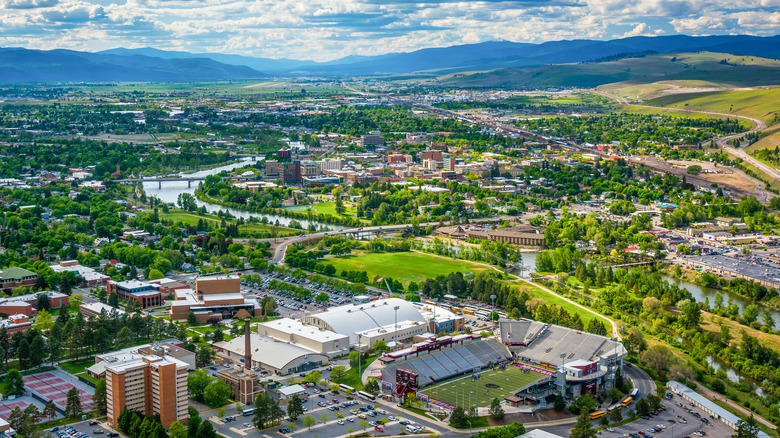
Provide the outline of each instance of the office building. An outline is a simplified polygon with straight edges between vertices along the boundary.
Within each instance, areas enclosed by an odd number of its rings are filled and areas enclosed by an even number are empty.
[[[361,136],[360,143],[361,147],[368,149],[372,149],[379,146],[384,146],[384,140],[382,136],[380,131],[371,131],[369,134]]]
[[[301,166],[301,162],[296,160],[291,162],[279,163],[279,177],[284,184],[295,184],[301,182],[302,178]]]
[[[131,280],[119,282],[109,280],[107,284],[107,294],[117,293],[120,299],[133,302],[142,308],[157,306],[164,304],[166,294],[159,291],[157,285],[152,284],[144,281],[135,280]]]
[[[175,291],[175,299],[170,302],[169,314],[172,320],[185,320],[191,310],[194,313],[198,322],[206,322],[211,319],[221,320],[236,317],[240,318],[247,317],[258,317],[262,314],[258,300],[246,298],[240,293],[240,280],[238,276],[232,275],[205,276],[196,279],[195,289],[179,289]]]

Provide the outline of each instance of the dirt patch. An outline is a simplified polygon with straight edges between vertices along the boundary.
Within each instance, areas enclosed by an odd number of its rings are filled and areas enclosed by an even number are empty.
[[[492,383],[489,383],[485,384],[485,387],[489,388],[496,389],[500,388],[500,386]]]
[[[552,421],[570,418],[573,420],[577,418],[574,415],[567,413],[555,411],[554,409],[541,409],[532,414],[518,413],[508,413],[502,421],[494,421],[488,417],[488,420],[491,426],[507,425],[516,422],[524,424],[528,423]]]
[[[740,172],[730,167],[716,166],[712,163],[696,161],[666,161],[651,157],[642,156],[644,157],[634,157],[630,159],[630,163],[643,165],[655,171],[674,174],[679,177],[685,177],[688,182],[699,187],[709,187],[714,183],[724,188],[728,189],[733,197],[743,198],[755,195],[755,191],[757,186],[755,182],[749,179]],[[694,164],[702,166],[702,173],[695,175],[690,175],[686,173],[687,166]]]

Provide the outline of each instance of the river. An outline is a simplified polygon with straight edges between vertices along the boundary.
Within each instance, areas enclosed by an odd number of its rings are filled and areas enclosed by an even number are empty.
[[[236,218],[241,217],[245,219],[252,217],[268,219],[269,223],[277,223],[283,226],[288,226],[294,220],[301,224],[304,228],[308,228],[310,224],[314,224],[318,230],[333,230],[346,228],[338,225],[327,224],[317,221],[311,221],[271,214],[256,213],[206,202],[196,199],[197,206],[205,206],[208,212],[213,213],[220,210],[227,211]],[[194,194],[198,185],[194,182],[188,188],[188,182],[182,181],[163,182],[161,186],[158,182],[143,182],[144,191],[148,197],[154,196],[167,203],[176,203],[179,195],[183,193]],[[258,162],[245,158],[239,162],[206,170],[183,174],[181,176],[198,177],[203,177],[217,174],[223,171],[228,171],[247,166]]]

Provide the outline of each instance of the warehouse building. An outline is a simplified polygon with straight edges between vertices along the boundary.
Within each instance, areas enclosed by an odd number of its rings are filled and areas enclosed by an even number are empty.
[[[318,367],[330,361],[328,356],[292,343],[281,342],[269,337],[254,332],[249,335],[251,339],[251,368],[257,367],[281,375],[307,371]],[[217,342],[212,345],[219,356],[237,363],[245,361],[245,334],[228,341]]]
[[[304,325],[300,321],[288,318],[281,318],[276,320],[258,324],[258,333],[264,336],[270,337],[282,342],[298,345],[319,353],[327,355],[332,358],[342,356],[348,354],[350,346],[348,336],[311,326]]]

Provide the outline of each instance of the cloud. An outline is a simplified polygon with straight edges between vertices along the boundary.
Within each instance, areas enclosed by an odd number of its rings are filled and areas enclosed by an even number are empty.
[[[600,39],[679,33],[698,35],[744,33],[772,35],[780,28],[780,0],[405,0],[0,0],[0,14],[3,30],[0,34],[0,46],[23,45],[32,48],[65,48],[96,51],[116,47],[155,47],[160,49],[231,53],[268,57],[328,60],[350,55],[371,55],[500,39],[537,43],[552,40],[589,38]]]
[[[58,4],[58,0],[9,0],[1,7],[9,9],[30,9],[45,8],[55,6]]]

